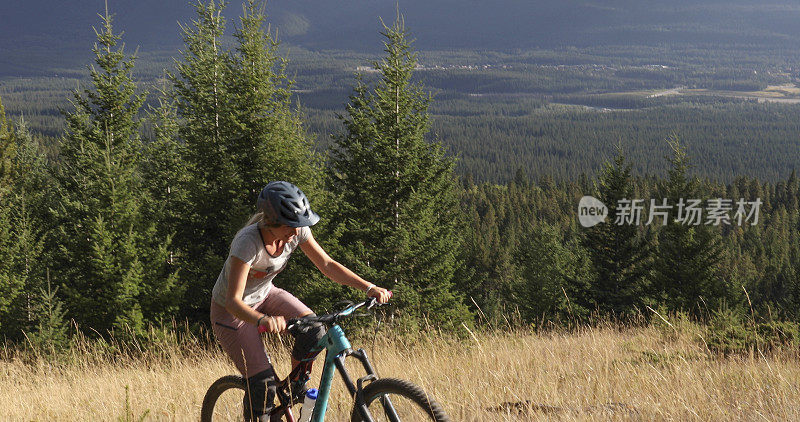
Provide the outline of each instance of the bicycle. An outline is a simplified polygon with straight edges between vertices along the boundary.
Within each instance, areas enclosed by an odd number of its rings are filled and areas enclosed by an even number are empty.
[[[328,331],[315,347],[315,351],[326,351],[318,395],[311,418],[311,422],[323,422],[326,413],[334,375],[338,371],[355,402],[351,414],[351,422],[421,421],[449,422],[449,418],[438,403],[419,387],[407,381],[395,378],[379,378],[363,349],[353,350],[349,341],[338,323],[341,319],[352,316],[357,309],[364,307],[368,310],[376,305],[376,298],[371,298],[363,302],[349,306],[341,311],[314,317],[304,317],[287,320],[287,330],[298,330],[318,324],[327,325]],[[230,375],[221,378],[214,382],[207,391],[202,404],[201,422],[238,419],[243,417],[241,405],[247,381],[241,376]],[[277,395],[279,402],[270,413],[270,421],[295,422],[291,407],[293,403],[290,393]],[[346,370],[344,362],[346,357],[353,357],[359,360],[367,374],[354,382]],[[241,395],[237,395],[237,400],[230,405],[231,409],[226,409],[218,401],[223,392],[233,390],[241,390]],[[285,379],[277,385],[289,385]]]

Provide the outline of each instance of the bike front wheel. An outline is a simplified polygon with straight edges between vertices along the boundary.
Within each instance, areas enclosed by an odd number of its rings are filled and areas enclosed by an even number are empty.
[[[439,404],[419,387],[407,381],[393,378],[382,378],[372,382],[363,389],[363,398],[371,416],[375,422],[408,422],[423,421],[450,422],[449,418]],[[351,417],[351,422],[363,422],[357,402]]]

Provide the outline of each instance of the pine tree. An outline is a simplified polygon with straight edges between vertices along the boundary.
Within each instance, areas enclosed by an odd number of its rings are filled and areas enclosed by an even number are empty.
[[[23,329],[30,331],[36,317],[35,302],[38,297],[37,292],[44,286],[46,267],[49,262],[44,252],[45,237],[52,226],[47,218],[46,210],[52,206],[52,184],[46,162],[38,150],[38,144],[31,136],[24,118],[20,118],[16,128],[16,156],[13,163],[14,172],[17,176],[14,180],[13,190],[9,199],[12,238],[15,246],[7,261],[11,263],[12,271],[22,289],[18,298],[13,301],[7,321],[11,323],[9,337],[18,339]]]
[[[186,210],[188,174],[187,166],[184,157],[186,153],[185,146],[178,138],[178,120],[171,92],[162,91],[158,107],[149,109],[148,116],[153,126],[154,138],[147,143],[140,166],[143,180],[147,181],[148,202],[144,209],[148,219],[157,222],[159,238],[173,237],[185,220],[183,214]],[[171,252],[174,256],[180,253],[175,250]]]
[[[424,141],[429,128],[428,106],[431,98],[418,85],[410,83],[417,56],[411,49],[402,19],[398,18],[392,27],[384,27],[386,58],[374,64],[381,77],[372,90],[360,78],[342,119],[346,132],[335,139],[337,150],[333,152],[332,162],[335,173],[331,189],[340,193],[343,200],[341,213],[344,233],[340,242],[348,248],[343,252],[346,261],[359,273],[394,290],[397,294],[396,302],[410,314],[417,317],[426,316],[445,325],[457,324],[469,315],[453,286],[453,274],[460,264],[457,254],[461,244],[456,225],[459,217],[452,160],[446,158],[440,145]]]
[[[292,106],[290,90],[294,82],[286,76],[287,60],[278,55],[279,42],[264,27],[265,17],[263,10],[265,2],[261,0],[246,0],[234,35],[237,43],[230,60],[229,99],[232,134],[230,150],[236,166],[239,183],[238,196],[231,198],[233,203],[240,204],[245,211],[252,212],[259,191],[271,180],[287,180],[299,186],[309,198],[314,210],[323,217],[320,223],[314,226],[314,236],[328,248],[336,238],[329,229],[331,219],[330,198],[323,188],[322,159],[314,150],[302,126],[299,109]],[[282,273],[279,281],[282,287],[290,289],[312,305],[322,305],[312,297],[333,287],[308,260],[299,260]],[[341,294],[335,294],[330,299],[339,300]],[[233,228],[239,229],[241,223]]]
[[[2,103],[2,99],[0,99],[0,189],[7,188],[10,183],[12,175],[12,163],[16,154],[15,145],[14,129],[10,122],[7,120],[4,107]],[[0,197],[2,197],[2,191],[0,191]]]
[[[255,0],[247,0],[239,28],[233,33],[237,43],[234,51],[222,48],[220,41],[224,34],[223,5],[213,1],[195,4],[198,18],[191,27],[184,27],[183,37],[187,46],[183,62],[177,64],[177,74],[172,76],[177,96],[177,110],[181,123],[178,133],[185,142],[185,157],[188,168],[188,208],[185,213],[189,222],[177,236],[187,256],[181,265],[188,283],[187,302],[198,306],[190,312],[198,318],[207,311],[207,303],[213,283],[225,260],[230,242],[236,232],[255,210],[256,197],[269,180],[288,180],[300,186],[309,196],[317,209],[321,182],[321,160],[314,154],[300,123],[299,113],[291,108],[290,85],[285,73],[285,61],[277,55],[278,44],[263,29],[264,16],[261,10],[263,3]]]
[[[578,241],[565,241],[562,235],[557,228],[545,222],[538,222],[522,240],[516,252],[516,259],[520,268],[521,281],[511,287],[511,301],[519,310],[523,320],[530,323],[546,320],[575,324],[586,320],[594,304],[589,297],[591,277],[591,262]]]
[[[221,46],[221,39],[224,33],[223,4],[212,1],[207,4],[200,2],[194,4],[198,19],[190,26],[181,26],[186,47],[183,53],[183,61],[176,63],[176,74],[169,75],[175,89],[175,101],[179,122],[178,135],[184,142],[184,158],[187,168],[187,200],[183,213],[184,223],[180,225],[176,234],[176,243],[184,257],[178,264],[186,291],[184,310],[194,319],[202,320],[208,300],[213,282],[224,262],[224,250],[232,237],[231,228],[245,219],[245,212],[229,199],[237,192],[235,177],[236,169],[226,144],[227,135],[225,127],[228,101],[226,84],[228,59]]]
[[[521,284],[519,265],[515,260],[515,254],[519,243],[514,229],[507,221],[508,214],[498,215],[496,209],[505,210],[511,199],[508,195],[508,190],[503,187],[484,185],[480,187],[474,186],[465,193],[463,202],[466,209],[464,215],[465,222],[462,234],[464,241],[461,251],[464,266],[456,273],[460,280],[470,280],[455,287],[468,298],[469,304],[474,304],[480,311],[480,315],[492,322],[502,320],[507,312],[516,306],[516,302],[509,302],[514,286]]]
[[[48,278],[46,288],[41,287],[36,290],[31,310],[32,317],[31,324],[32,331],[26,333],[28,340],[35,350],[51,355],[66,347],[68,338],[68,325],[64,308],[61,299],[57,296],[58,288],[53,289]]]
[[[654,265],[653,294],[657,301],[664,304],[671,310],[682,310],[697,315],[708,310],[703,304],[714,310],[725,298],[725,291],[718,268],[723,252],[720,234],[714,227],[705,224],[705,215],[700,224],[684,223],[678,222],[677,205],[682,198],[685,203],[691,199],[703,200],[704,196],[698,180],[688,175],[689,163],[685,148],[676,138],[671,138],[669,142],[674,154],[669,160],[671,165],[667,178],[659,187],[658,191],[673,207],[670,212],[668,224],[657,233],[657,252]],[[700,209],[706,207],[704,201]]]
[[[22,285],[21,281],[14,271],[12,258],[16,256],[17,244],[14,239],[12,215],[13,206],[12,189],[13,181],[13,165],[16,155],[16,139],[13,127],[6,118],[4,108],[0,100],[0,256],[4,257],[0,261],[0,334],[8,335],[12,333],[13,325],[10,320],[13,316],[12,308],[22,290]]]
[[[61,165],[56,176],[59,182],[58,201],[55,214],[58,228],[51,240],[59,246],[55,255],[57,280],[63,287],[68,313],[84,329],[90,327],[101,333],[116,328],[135,333],[141,332],[147,319],[153,321],[174,311],[174,304],[156,309],[148,304],[171,295],[170,286],[174,276],[162,270],[167,261],[165,252],[166,239],[155,239],[154,223],[144,219],[141,208],[145,191],[139,173],[142,146],[138,135],[139,121],[136,117],[145,98],[145,93],[139,93],[131,75],[135,58],[126,56],[122,47],[116,48],[121,37],[113,32],[111,16],[105,15],[93,49],[96,66],[89,67],[94,89],[75,93],[74,112],[66,113],[67,131],[61,150]]]
[[[229,95],[233,133],[230,149],[236,154],[237,175],[242,183],[240,201],[252,209],[253,202],[264,186],[271,180],[288,180],[303,188],[304,192],[314,197],[321,184],[321,159],[313,151],[312,146],[303,130],[299,113],[292,107],[290,90],[293,84],[286,74],[286,60],[278,55],[278,43],[263,27],[266,16],[261,12],[265,2],[258,0],[246,0],[239,27],[233,32],[238,44],[230,62]]]
[[[631,169],[620,149],[613,163],[606,163],[600,176],[597,191],[598,199],[609,208],[606,221],[585,230],[582,242],[592,260],[596,275],[591,285],[592,298],[595,305],[603,314],[628,315],[636,312],[643,305],[646,292],[646,278],[650,269],[650,248],[648,243],[643,237],[637,225],[625,223],[618,225],[615,221],[620,200],[635,200],[635,190],[631,175]]]

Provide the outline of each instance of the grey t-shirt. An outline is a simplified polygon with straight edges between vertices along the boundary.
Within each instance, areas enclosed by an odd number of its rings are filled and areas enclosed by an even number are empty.
[[[251,266],[247,277],[242,299],[245,304],[252,306],[262,301],[267,295],[272,285],[272,279],[285,268],[289,257],[299,244],[306,242],[311,236],[311,231],[309,227],[302,227],[294,238],[285,244],[282,253],[278,256],[272,256],[266,250],[258,228],[258,224],[252,224],[241,229],[234,238],[231,244],[229,255],[212,290],[212,300],[220,305],[225,306],[230,270],[231,256],[237,257]]]

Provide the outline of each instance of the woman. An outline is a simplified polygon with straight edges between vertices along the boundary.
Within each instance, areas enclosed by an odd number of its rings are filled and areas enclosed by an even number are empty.
[[[314,239],[309,227],[319,222],[319,216],[311,210],[306,196],[293,184],[284,181],[270,182],[260,193],[257,204],[258,211],[233,239],[229,255],[212,291],[211,320],[215,336],[247,381],[249,389],[244,398],[245,420],[268,420],[268,414],[272,407],[277,388],[275,374],[260,337],[258,327],[262,326],[265,331],[277,333],[286,329],[286,319],[312,315],[312,311],[294,296],[272,284],[274,277],[284,269],[291,254],[298,246],[322,273],[335,282],[362,290],[382,303],[389,301],[391,292],[366,281],[339,263],[331,259]],[[293,392],[301,392],[310,372],[314,356],[310,351],[324,334],[324,327],[297,335],[292,355],[292,369],[289,378]]]

